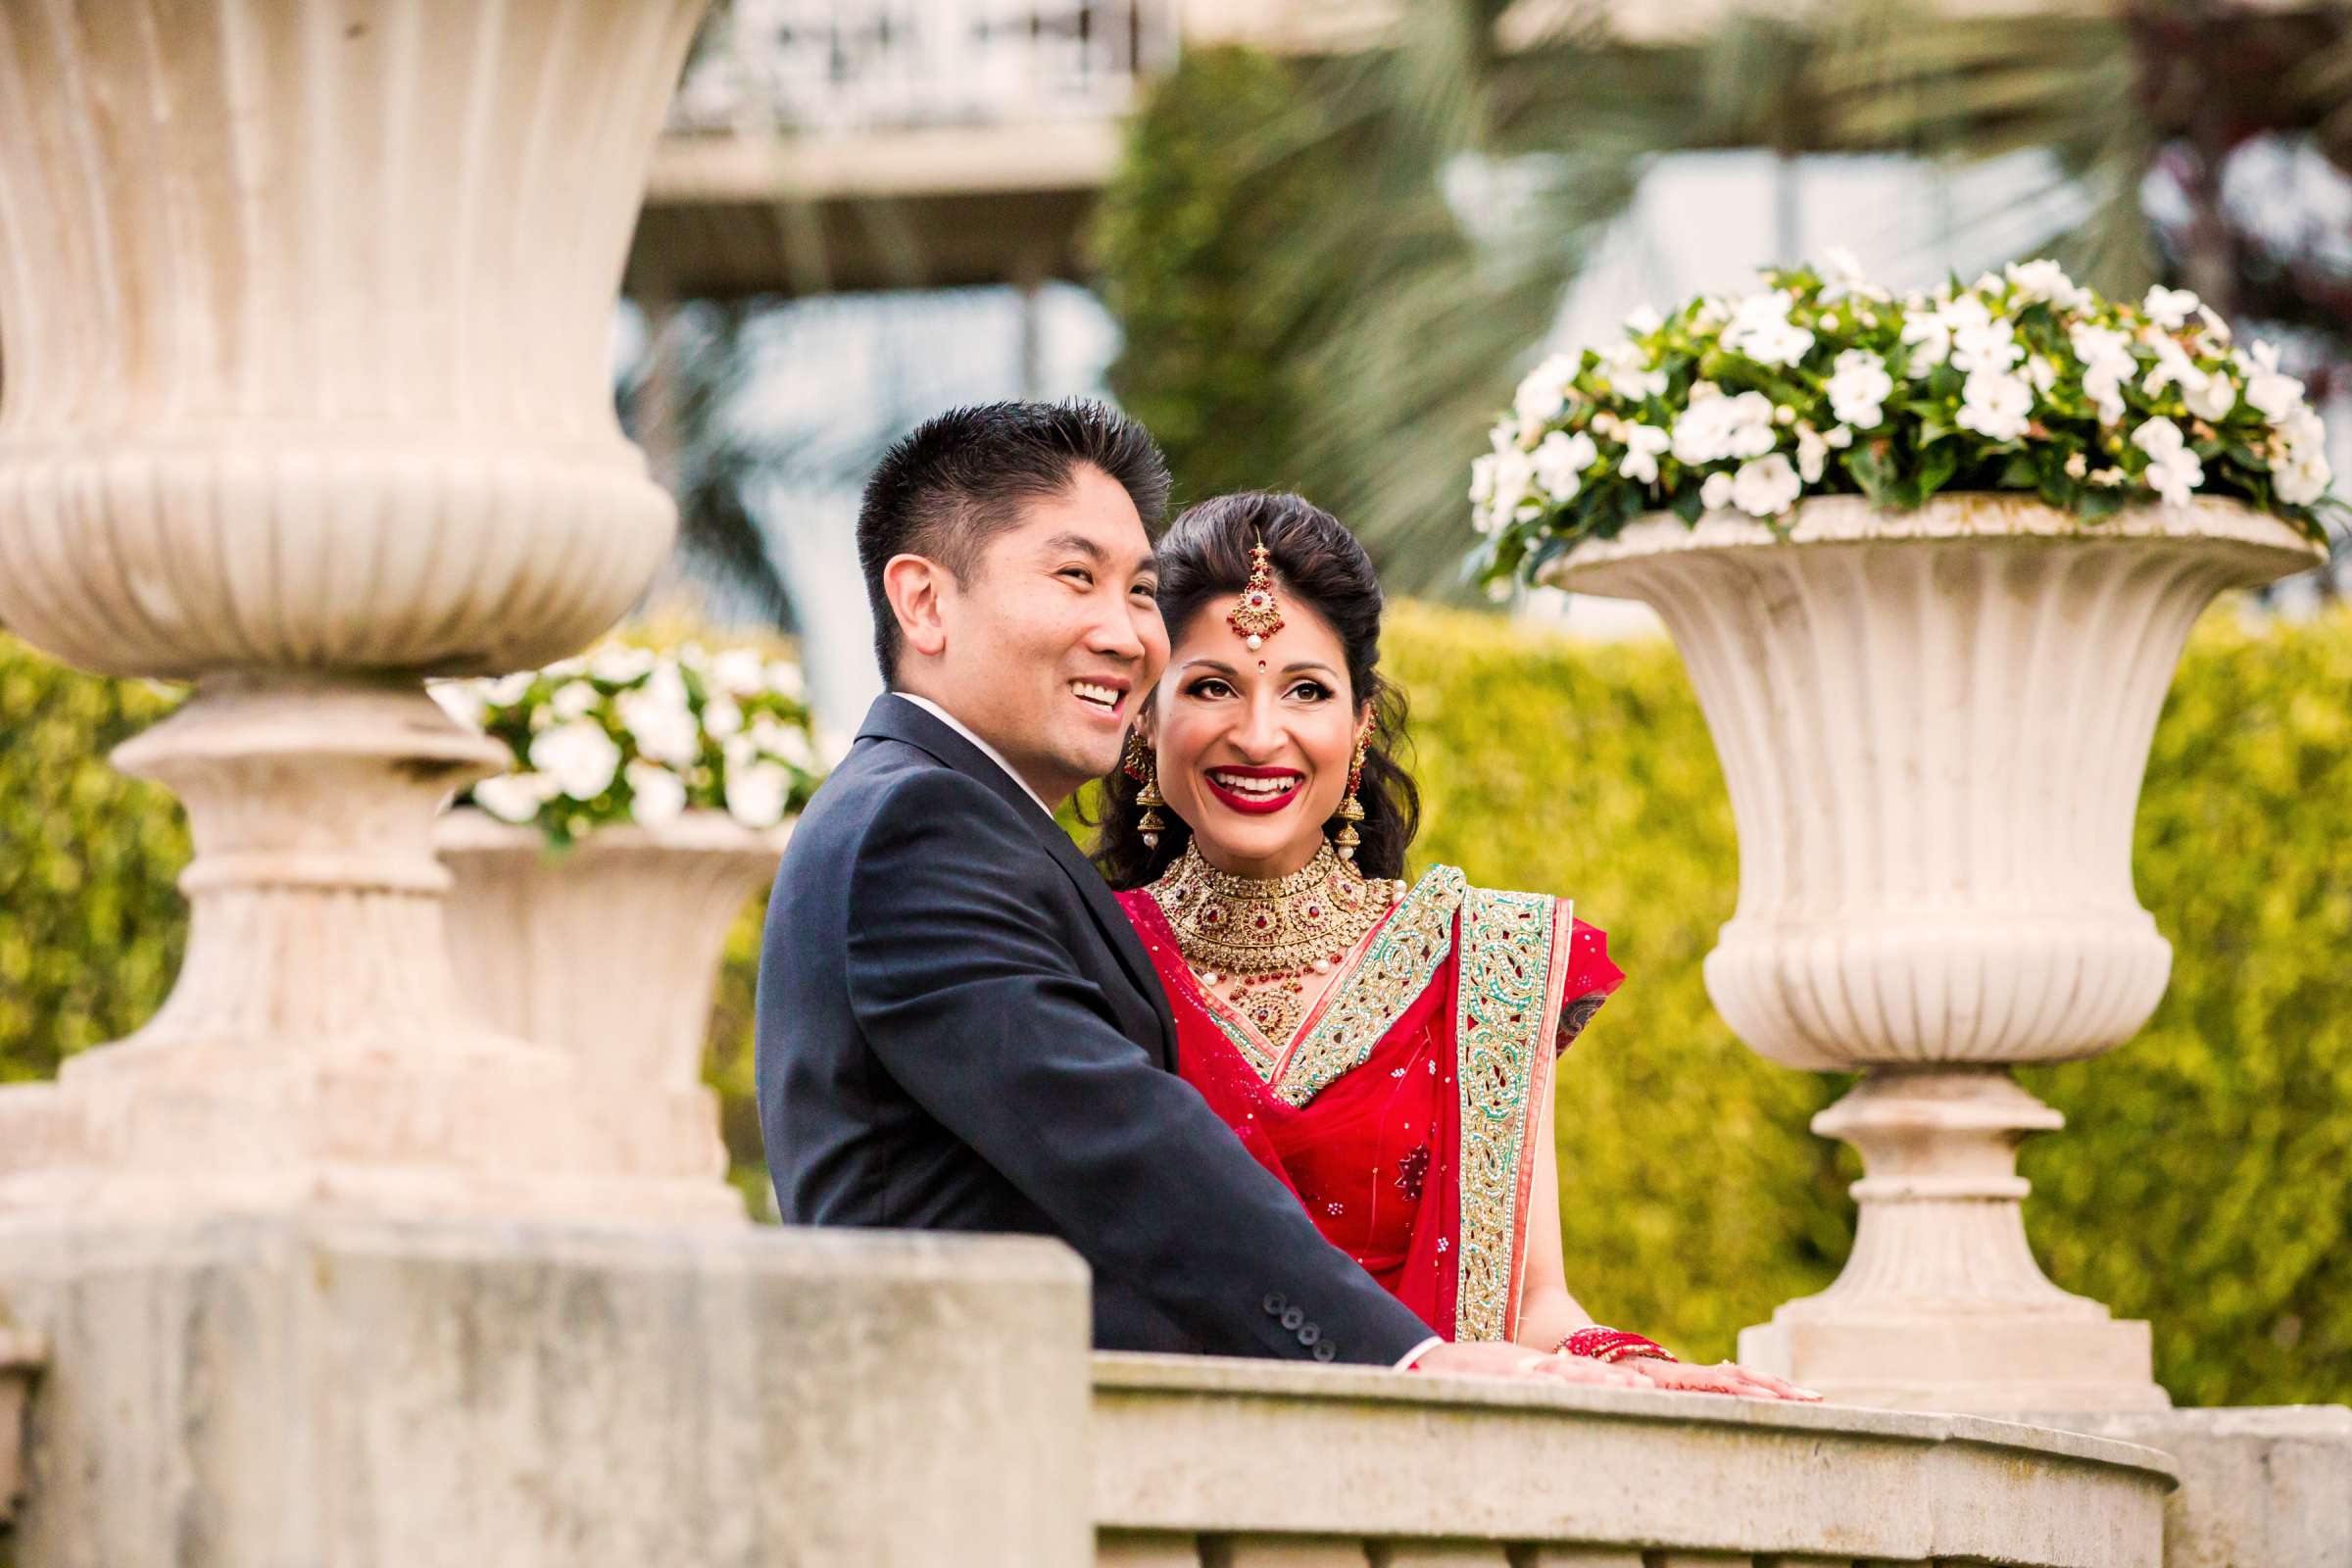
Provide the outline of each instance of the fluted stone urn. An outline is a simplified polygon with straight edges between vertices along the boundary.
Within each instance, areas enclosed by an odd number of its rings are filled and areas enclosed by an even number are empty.
[[[2285,522],[2229,501],[2136,507],[2094,524],[2023,496],[1961,494],[1898,514],[1842,496],[1801,502],[1783,537],[1738,514],[1640,518],[1615,539],[1578,545],[1546,572],[1558,587],[1646,602],[1660,613],[1685,659],[1722,761],[1741,848],[1738,907],[1704,965],[1710,997],[1741,1040],[1774,1062],[1865,1075],[1812,1125],[1862,1152],[1856,1249],[1838,1281],[1740,1336],[1740,1356],[1850,1403],[1968,1410],[2131,1409],[2170,1402],[2152,1376],[2149,1329],[2051,1284],[2027,1246],[2016,1146],[2064,1119],[2011,1080],[2013,1065],[2095,1057],[2141,1027],[2166,988],[2172,951],[2132,889],[2131,851],[2136,801],[2161,704],[2192,621],[2218,594],[2309,568],[2324,553]]]
[[[435,831],[439,857],[456,878],[446,913],[449,946],[461,992],[477,1012],[506,1033],[559,1049],[610,1093],[598,1096],[600,1152],[617,1170],[675,1169],[697,1160],[713,1176],[727,1169],[715,1097],[702,1079],[707,1030],[727,936],[750,898],[773,878],[790,827],[757,831],[716,810],[693,810],[662,826],[616,825],[598,829],[567,850],[551,852],[542,834],[469,808],[448,812]]]
[[[0,1212],[268,1209],[321,1202],[378,1209],[680,1218],[724,1214],[733,1195],[707,1180],[605,1180],[582,1089],[562,1052],[479,1025],[460,1004],[445,949],[432,819],[452,790],[504,764],[502,749],[453,723],[423,695],[422,675],[528,668],[576,650],[641,593],[673,540],[675,512],[616,424],[607,373],[611,315],[656,132],[703,0],[540,0],[536,3],[184,0],[162,22],[142,6],[8,5],[0,46],[0,620],[36,647],[92,671],[192,681],[188,704],[115,754],[119,766],[171,785],[187,805],[197,854],[181,884],[194,908],[186,964],[162,1011],[133,1038],[70,1059],[56,1084],[0,1092]]]

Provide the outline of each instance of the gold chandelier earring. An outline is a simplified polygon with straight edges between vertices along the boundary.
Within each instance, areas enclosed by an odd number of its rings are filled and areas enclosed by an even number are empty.
[[[1343,824],[1333,840],[1341,859],[1351,862],[1361,840],[1355,826],[1367,816],[1359,800],[1362,772],[1367,754],[1370,726],[1366,725],[1359,732],[1352,760],[1346,795],[1335,819]]]
[[[1139,731],[1131,733],[1123,771],[1138,784],[1136,804],[1144,811],[1138,823],[1139,834],[1149,850],[1155,850],[1168,824],[1157,809],[1166,804],[1158,788],[1153,750]]]

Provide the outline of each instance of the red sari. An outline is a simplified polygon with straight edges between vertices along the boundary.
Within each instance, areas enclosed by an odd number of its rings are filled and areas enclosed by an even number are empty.
[[[1527,1224],[1540,1118],[1554,1059],[1624,977],[1606,956],[1605,933],[1573,918],[1567,900],[1471,888],[1456,868],[1429,870],[1353,951],[1290,1042],[1270,1043],[1233,1006],[1203,987],[1183,959],[1168,922],[1148,888],[1118,895],[1157,969],[1176,1017],[1180,1070],[1256,1157],[1298,1196],[1317,1227],[1446,1340],[1507,1340],[1516,1332],[1525,1280]]]

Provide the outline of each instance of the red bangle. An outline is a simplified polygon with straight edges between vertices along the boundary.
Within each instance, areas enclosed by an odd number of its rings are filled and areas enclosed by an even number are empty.
[[[1598,1325],[1592,1325],[1566,1336],[1555,1348],[1554,1352],[1591,1358],[1606,1362],[1638,1358],[1652,1358],[1674,1361],[1678,1359],[1656,1343],[1642,1336]]]

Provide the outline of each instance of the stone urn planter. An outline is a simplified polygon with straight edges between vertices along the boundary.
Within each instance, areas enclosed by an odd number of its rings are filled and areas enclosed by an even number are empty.
[[[2151,1375],[2149,1329],[2052,1285],[2028,1249],[2014,1151],[2023,1138],[2063,1120],[2011,1080],[2012,1065],[2094,1057],[2141,1027],[2165,990],[2172,953],[2133,892],[2130,858],[2136,799],[2164,694],[2192,622],[2217,594],[2310,567],[2322,552],[2286,522],[2228,501],[2134,508],[2088,526],[2025,495],[1950,495],[1909,514],[1880,513],[1859,497],[1812,498],[1791,513],[1785,538],[1738,513],[1639,518],[1613,540],[1581,543],[1544,573],[1557,587],[1646,602],[1661,614],[1686,661],[1723,764],[1741,847],[1738,907],[1704,965],[1712,1001],[1744,1042],[1770,1059],[1806,1070],[1861,1070],[1862,1082],[1812,1125],[1861,1150],[1856,1250],[1837,1282],[1741,1335],[1740,1355],[1846,1402],[1970,1410],[2136,1409],[2169,1402]]]
[[[762,831],[744,827],[719,811],[692,810],[663,826],[615,825],[598,829],[566,852],[551,853],[539,829],[507,823],[467,807],[447,813],[436,826],[436,851],[453,877],[446,917],[449,951],[463,998],[503,1033],[565,1052],[588,1084],[599,1156],[617,1174],[682,1179],[723,1176],[727,1167],[714,1097],[702,1073],[710,1008],[727,934],[749,899],[772,880],[790,825]]]
[[[704,0],[559,0],[532,6],[187,0],[164,20],[123,8],[9,7],[0,35],[0,620],[29,643],[86,670],[192,681],[192,700],[114,754],[122,770],[166,783],[187,806],[196,857],[179,882],[193,908],[186,961],[165,1005],[134,1037],[74,1055],[54,1083],[0,1089],[0,1216],[294,1210],[688,1220],[709,1215],[709,1184],[628,1186],[590,1178],[591,1145],[560,1054],[478,1027],[456,1004],[429,832],[449,792],[505,764],[502,749],[451,722],[424,694],[423,676],[527,668],[582,647],[637,600],[674,541],[675,510],[616,422],[606,367],[613,303],[659,125]]]

